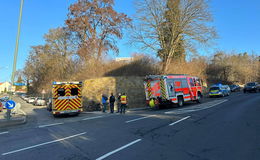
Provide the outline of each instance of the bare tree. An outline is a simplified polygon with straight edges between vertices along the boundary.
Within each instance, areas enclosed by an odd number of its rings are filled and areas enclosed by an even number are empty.
[[[251,81],[257,81],[258,77],[258,68],[259,62],[257,58],[258,57],[253,54],[249,55],[248,53],[229,53],[222,51],[217,51],[212,58],[211,63],[208,65],[207,70],[208,81],[215,83],[217,82],[230,83],[235,83],[244,84]]]
[[[77,49],[77,44],[74,44],[74,41],[73,34],[72,34],[64,27],[57,27],[59,28],[51,29],[50,29],[48,33],[44,35],[44,40],[45,38],[46,45],[50,46],[50,48],[53,54],[58,54],[65,57],[69,57],[76,53]]]
[[[72,38],[65,28],[57,28],[55,29],[51,29],[48,33],[44,35],[45,41],[45,45],[32,46],[23,71],[24,79],[28,82],[26,83],[31,83],[33,87],[30,88],[32,92],[37,92],[43,88],[48,89],[52,81],[56,81],[67,80],[73,79],[72,73],[74,73],[77,67],[78,67],[74,57],[73,57],[76,52],[77,48],[72,42]]]
[[[53,59],[55,59],[57,65],[54,66],[59,66],[57,70],[59,75],[56,76],[60,78],[61,79],[67,79],[69,73],[73,72],[73,70],[80,65],[76,65],[73,61],[73,57],[75,60],[76,53],[78,48],[77,44],[74,43],[75,37],[74,39],[73,34],[68,31],[67,28],[63,27],[58,27],[60,28],[50,29],[48,33],[44,35],[45,41],[46,42],[45,46],[45,54],[49,54],[51,55]]]
[[[172,60],[179,51],[180,45],[184,45],[185,51],[194,51],[196,48],[196,44],[209,44],[210,40],[216,37],[215,29],[209,26],[208,22],[212,21],[211,13],[209,11],[208,0],[137,0],[137,16],[138,21],[135,28],[133,38],[132,36],[133,41],[137,43],[141,43],[144,49],[150,49],[157,53],[161,59],[163,64],[162,71],[166,73]]]
[[[113,7],[114,5],[114,0],[79,0],[71,5],[69,9],[68,19],[66,21],[68,28],[78,36],[80,40],[79,55],[83,58],[90,57],[100,59],[103,54],[111,50],[118,54],[118,49],[116,45],[116,39],[121,39],[123,35],[122,31],[131,21],[130,17],[129,19],[126,14],[116,12]]]

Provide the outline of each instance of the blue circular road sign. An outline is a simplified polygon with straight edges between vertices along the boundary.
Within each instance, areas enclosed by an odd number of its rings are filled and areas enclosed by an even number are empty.
[[[8,109],[13,109],[15,107],[16,103],[14,101],[10,100],[9,100],[5,103],[5,107]]]

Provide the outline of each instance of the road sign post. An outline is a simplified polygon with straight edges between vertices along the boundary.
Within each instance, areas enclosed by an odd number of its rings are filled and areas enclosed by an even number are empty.
[[[9,109],[7,109],[6,115],[6,119],[9,120],[11,119],[11,110]]]
[[[11,119],[11,111],[14,107],[15,108],[16,103],[14,101],[10,100],[8,100],[5,104],[5,106],[7,110],[6,115],[6,119],[9,120]]]

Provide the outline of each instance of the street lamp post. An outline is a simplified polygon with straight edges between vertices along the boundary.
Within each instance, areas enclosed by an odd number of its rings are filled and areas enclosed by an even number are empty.
[[[16,42],[14,54],[13,69],[12,73],[11,82],[12,86],[14,86],[14,81],[16,69],[17,62],[18,50],[19,46],[20,32],[22,18],[22,14],[23,8],[24,0],[21,0],[20,5],[20,10],[19,14],[18,27],[16,39]],[[7,120],[10,120],[11,116],[11,110],[7,109],[7,113],[6,116]]]
[[[13,66],[13,70],[11,80],[13,86],[14,83],[15,74],[16,70],[17,58],[18,54],[19,42],[20,36],[20,32],[22,17],[23,6],[24,0],[21,0],[20,7],[19,17],[18,24],[18,29],[17,31],[16,42],[14,56]]]

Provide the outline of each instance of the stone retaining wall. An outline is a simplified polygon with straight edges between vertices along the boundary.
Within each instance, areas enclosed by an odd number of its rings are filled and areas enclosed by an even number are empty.
[[[101,100],[101,95],[104,94],[110,96],[110,93],[114,93],[114,95],[118,96],[118,93],[126,93],[128,97],[128,103],[129,108],[133,108],[144,107],[145,105],[145,94],[143,82],[144,77],[101,77],[103,78],[98,78],[85,80],[83,88],[83,103],[85,108],[97,105]]]

